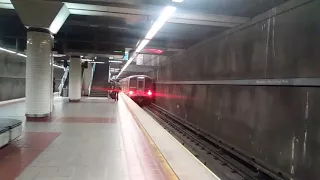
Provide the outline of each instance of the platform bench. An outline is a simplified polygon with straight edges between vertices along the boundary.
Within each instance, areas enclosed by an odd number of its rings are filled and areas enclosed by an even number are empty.
[[[10,135],[9,128],[5,127],[6,128],[0,128],[0,148],[4,146],[9,143],[10,139]]]
[[[0,118],[0,128],[7,128],[9,132],[9,141],[11,141],[19,137],[20,135],[21,137],[22,131],[22,121],[14,119],[6,119]]]

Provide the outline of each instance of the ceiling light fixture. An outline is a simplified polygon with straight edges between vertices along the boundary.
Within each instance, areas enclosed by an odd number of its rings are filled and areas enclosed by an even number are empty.
[[[122,63],[122,61],[108,61],[111,63]]]
[[[18,56],[27,57],[26,55],[21,53],[17,53]]]
[[[57,64],[53,64],[53,66],[59,68],[64,69],[64,67],[56,65]]]
[[[185,0],[172,0],[172,2],[179,3],[183,2]]]
[[[161,28],[165,23],[171,16],[174,12],[175,12],[176,8],[172,6],[167,6],[163,11],[160,16],[155,22],[152,26],[150,30],[148,32],[145,38],[146,39],[147,39],[151,40],[155,35]]]
[[[150,41],[161,28],[164,24],[172,15],[175,12],[176,8],[177,7],[170,6],[166,6],[159,17],[156,21],[152,26],[145,37],[145,39],[140,42],[138,42],[139,44],[135,52],[125,65],[121,70],[119,74],[118,74],[116,78],[120,78],[119,77],[122,73],[135,58],[140,51],[144,49],[144,48]]]
[[[64,57],[66,55],[60,54],[54,54],[51,56],[56,57]]]
[[[10,53],[11,53],[15,54],[16,52],[3,48],[0,47],[0,50]]]
[[[135,52],[138,53],[140,53],[143,48],[144,50],[144,48],[150,41],[151,40],[144,39],[144,41],[143,39],[137,48]]]
[[[90,62],[94,60],[88,59],[82,59],[82,61],[86,62]]]
[[[25,57],[26,59],[27,55],[20,53],[15,52],[11,50],[10,50],[0,47],[0,50],[10,53],[15,54],[19,56],[24,57]],[[64,67],[56,65],[57,64],[53,64],[53,66],[59,68],[64,69]]]

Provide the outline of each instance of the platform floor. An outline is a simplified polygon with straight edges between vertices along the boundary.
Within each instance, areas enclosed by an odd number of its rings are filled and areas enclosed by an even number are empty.
[[[155,180],[178,179],[175,175],[161,155],[144,134],[134,120],[131,114],[125,105],[103,98],[84,98],[78,103],[70,103],[64,98],[55,98],[54,103],[54,108],[51,122],[24,122],[23,131],[23,136],[16,141],[0,150],[0,180],[7,180],[113,180]],[[25,104],[23,102],[0,106],[0,118],[7,117],[24,120]]]

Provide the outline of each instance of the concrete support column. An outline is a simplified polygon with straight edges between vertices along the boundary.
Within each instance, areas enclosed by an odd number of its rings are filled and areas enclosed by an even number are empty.
[[[29,30],[27,34],[27,49],[26,72],[26,118],[40,118],[49,117],[51,113],[51,109],[52,93],[51,89],[52,83],[52,74],[51,76],[52,69],[51,56],[52,44],[53,38],[49,32],[45,30],[38,29],[36,30]]]
[[[79,56],[72,56],[70,60],[69,79],[69,101],[72,102],[76,102],[80,101],[81,97],[81,60]]]

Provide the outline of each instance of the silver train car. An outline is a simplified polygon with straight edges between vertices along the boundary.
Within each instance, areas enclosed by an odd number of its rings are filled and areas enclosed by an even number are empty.
[[[141,105],[146,105],[150,104],[153,100],[154,93],[153,90],[153,80],[151,77],[143,75],[133,75],[135,76],[130,76],[126,78],[120,80],[120,85],[122,92],[123,92],[127,95],[134,101],[138,104]]]

